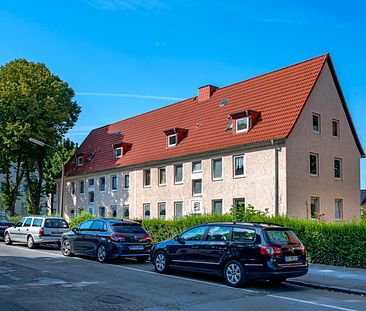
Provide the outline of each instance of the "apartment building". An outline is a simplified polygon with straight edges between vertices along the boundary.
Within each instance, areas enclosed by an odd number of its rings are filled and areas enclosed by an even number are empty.
[[[247,80],[220,88],[210,85],[199,88],[198,95],[183,101],[93,130],[88,136],[66,166],[65,199],[65,217],[71,217],[83,210],[99,216],[116,216],[126,218],[157,218],[168,219],[190,214],[227,213],[234,204],[250,204],[260,210],[268,210],[269,214],[312,219],[321,218],[328,221],[347,220],[360,217],[359,195],[360,183],[360,158],[365,156],[340,87],[330,56],[327,54]]]

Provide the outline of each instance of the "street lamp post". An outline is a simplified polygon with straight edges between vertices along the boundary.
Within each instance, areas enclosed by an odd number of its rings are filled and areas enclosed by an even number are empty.
[[[60,200],[60,214],[62,218],[64,210],[63,207],[64,187],[64,175],[65,171],[64,162],[62,155],[58,152],[56,148],[50,145],[38,140],[33,138],[29,138],[29,141],[33,143],[43,147],[45,146],[49,147],[54,150],[59,157],[60,157],[62,166],[61,181]]]

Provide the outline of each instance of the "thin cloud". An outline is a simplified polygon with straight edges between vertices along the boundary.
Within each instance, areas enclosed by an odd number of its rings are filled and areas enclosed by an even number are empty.
[[[258,19],[258,21],[268,23],[286,24],[293,25],[300,25],[307,24],[303,21],[299,20],[286,19],[280,18],[265,18],[261,19]]]
[[[76,95],[81,96],[95,96],[114,97],[124,97],[137,98],[150,99],[169,100],[183,100],[183,98],[173,97],[164,96],[146,95],[135,94],[117,93],[108,93],[88,92],[76,92]]]
[[[82,0],[88,5],[98,9],[109,10],[113,11],[118,10],[122,10],[139,11],[143,10],[160,9],[165,7],[162,2],[158,0]]]

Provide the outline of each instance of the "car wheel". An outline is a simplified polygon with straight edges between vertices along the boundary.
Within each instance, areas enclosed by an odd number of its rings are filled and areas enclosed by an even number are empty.
[[[27,241],[27,245],[30,249],[34,249],[36,247],[36,243],[35,245],[34,240],[32,236],[28,236]]]
[[[229,261],[226,265],[224,269],[223,274],[225,281],[229,286],[236,287],[244,286],[246,283],[246,279],[245,272],[241,264],[237,261]]]
[[[169,267],[168,258],[166,253],[162,251],[159,251],[155,256],[153,262],[154,266],[156,271],[160,273],[166,273],[169,271]]]
[[[108,253],[106,248],[103,244],[99,246],[97,250],[97,259],[100,263],[104,263],[108,261]]]
[[[142,263],[146,262],[148,260],[149,256],[142,256],[140,257],[136,257],[137,262]]]
[[[6,245],[12,245],[12,241],[10,237],[10,235],[8,232],[5,234],[4,241]]]
[[[61,251],[64,256],[71,256],[73,255],[71,251],[71,245],[69,240],[68,239],[64,239],[66,240],[62,241],[61,247]]]

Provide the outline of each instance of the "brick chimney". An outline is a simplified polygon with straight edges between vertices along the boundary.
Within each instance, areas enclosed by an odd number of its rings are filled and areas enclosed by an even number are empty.
[[[211,85],[205,85],[207,86],[203,86],[199,88],[198,89],[198,101],[204,101],[209,99],[212,95],[218,88],[218,87]]]

